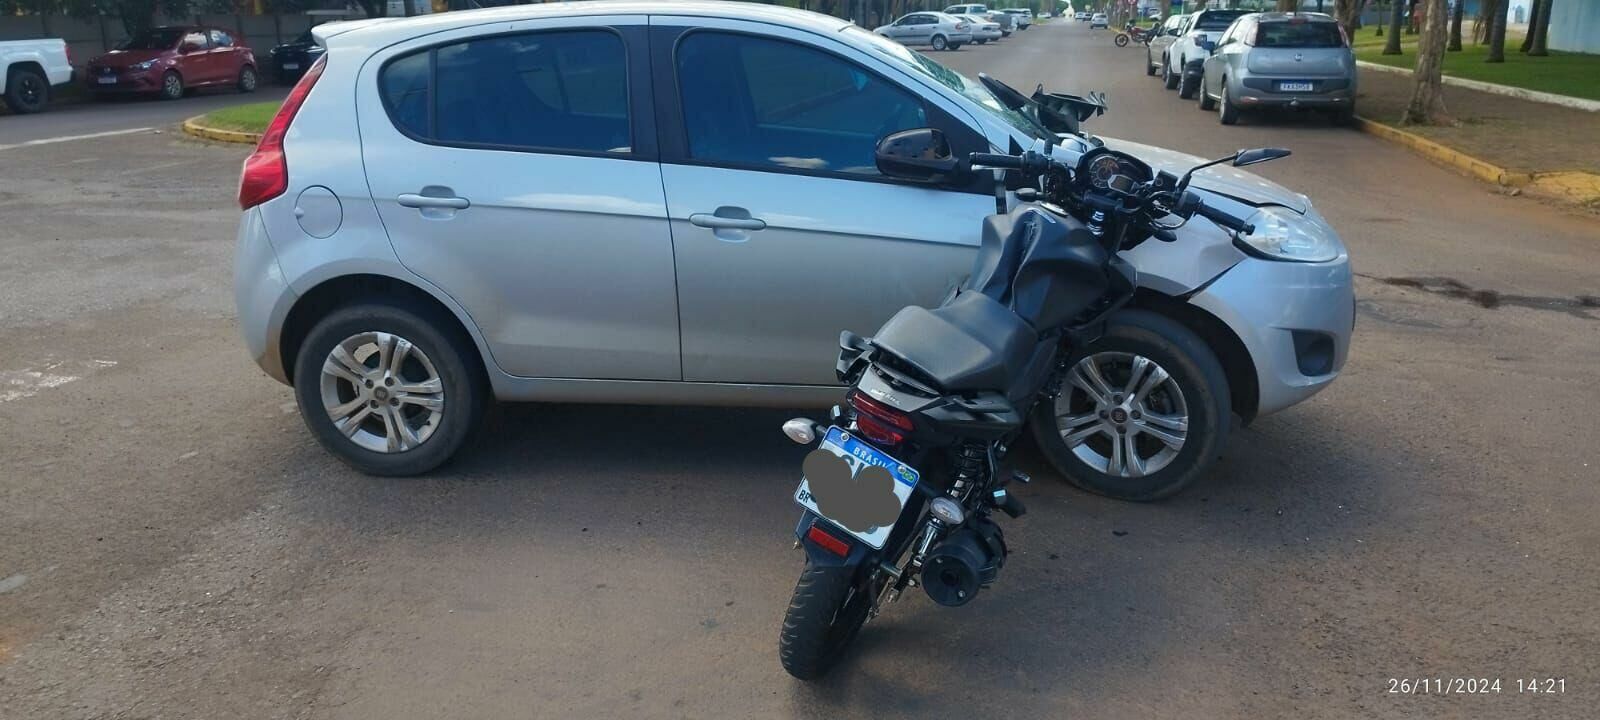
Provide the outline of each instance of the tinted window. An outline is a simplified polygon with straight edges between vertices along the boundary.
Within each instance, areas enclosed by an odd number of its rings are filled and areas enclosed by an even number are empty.
[[[1197,21],[1195,27],[1200,30],[1216,31],[1225,30],[1235,19],[1247,13],[1241,11],[1236,12],[1230,11],[1219,11],[1217,12],[1207,12],[1201,15]]]
[[[1345,43],[1336,23],[1327,22],[1315,23],[1269,22],[1260,25],[1255,37],[1255,45],[1259,47],[1302,48],[1334,48],[1343,47]]]
[[[388,63],[379,80],[386,103],[396,124],[422,137],[448,143],[599,152],[627,152],[631,150],[625,51],[619,36],[607,31],[574,31],[492,37],[448,45]],[[434,66],[430,83],[428,63],[431,55]]]
[[[228,33],[218,30],[211,30],[209,33],[213,47],[232,47],[234,43],[232,38]]]
[[[432,135],[429,126],[429,87],[430,53],[424,52],[404,57],[388,63],[380,74],[380,91],[391,117],[397,126],[414,135],[425,137]]]
[[[690,156],[696,159],[725,163],[876,175],[874,149],[879,138],[894,131],[926,126],[925,111],[917,98],[841,58],[797,44],[724,33],[694,32],[684,37],[676,52]]]

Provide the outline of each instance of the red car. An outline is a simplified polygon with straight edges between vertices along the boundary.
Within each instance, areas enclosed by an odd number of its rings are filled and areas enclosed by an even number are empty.
[[[257,85],[256,63],[252,50],[235,38],[232,32],[216,28],[188,26],[151,28],[122,43],[113,52],[90,59],[83,78],[88,90],[96,96],[118,93],[156,94],[163,99],[172,100],[180,98],[188,88],[232,86],[245,93],[254,91]]]

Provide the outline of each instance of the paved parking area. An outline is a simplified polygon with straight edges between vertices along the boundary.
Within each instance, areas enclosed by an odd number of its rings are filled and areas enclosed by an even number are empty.
[[[1158,505],[1130,505],[1087,496],[1047,477],[1031,450],[1020,461],[1039,478],[1024,491],[1031,514],[1005,528],[1014,553],[998,584],[969,607],[950,611],[912,594],[868,626],[854,655],[821,685],[794,683],[776,662],[777,628],[802,558],[790,548],[792,489],[803,450],[781,438],[780,411],[560,406],[501,407],[465,459],[426,479],[375,479],[352,473],[315,447],[295,413],[291,394],[254,368],[235,334],[230,291],[234,188],[244,149],[143,133],[0,152],[0,581],[0,704],[6,718],[153,717],[782,717],[877,718],[1002,717],[1593,718],[1600,671],[1599,565],[1600,423],[1594,422],[1600,314],[1576,298],[1595,292],[1600,255],[1594,220],[1491,191],[1361,135],[1312,123],[1225,128],[1144,78],[1131,53],[1077,24],[1056,24],[935,58],[969,72],[984,68],[1017,85],[1108,90],[1113,111],[1092,126],[1104,133],[1214,155],[1249,145],[1286,145],[1298,153],[1262,172],[1309,193],[1350,243],[1360,275],[1358,337],[1344,378],[1311,402],[1237,432],[1222,463],[1186,495]],[[1388,678],[1565,677],[1565,695],[1407,696],[1388,694]],[[1440,277],[1501,294],[1494,308],[1448,295]]]

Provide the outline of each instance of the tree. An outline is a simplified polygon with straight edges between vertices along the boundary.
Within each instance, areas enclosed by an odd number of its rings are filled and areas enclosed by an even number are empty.
[[[1277,0],[1276,5],[1277,12],[1295,12],[1299,3],[1298,0]]]
[[[1461,29],[1464,16],[1464,10],[1465,0],[1453,0],[1453,8],[1451,16],[1447,51],[1458,52],[1462,50],[1462,42]]]
[[[1472,32],[1475,44],[1483,44],[1487,39],[1488,33],[1487,28],[1492,26],[1492,19],[1499,0],[1482,0],[1479,5]]]
[[[1509,8],[1509,2],[1503,1],[1498,3],[1494,10],[1491,19],[1490,38],[1490,48],[1485,63],[1501,63],[1505,62],[1504,53],[1507,19]]]
[[[1541,15],[1543,14],[1545,5],[1545,0],[1533,0],[1530,8],[1529,29],[1519,49],[1520,52],[1527,53],[1531,50],[1534,40],[1536,34],[1534,30],[1539,24]]]
[[[1425,24],[1418,46],[1418,57],[1414,75],[1414,86],[1411,99],[1401,120],[1402,124],[1450,124],[1442,93],[1442,67],[1445,51],[1447,29],[1446,22],[1447,11],[1446,0],[1427,0],[1425,11]]]
[[[1547,44],[1549,27],[1552,14],[1552,5],[1555,0],[1542,0],[1542,9],[1537,22],[1530,27],[1529,33],[1532,38],[1532,47],[1527,53],[1532,56],[1548,56]]]
[[[1401,37],[1404,6],[1404,0],[1391,0],[1391,15],[1389,33],[1382,54],[1387,55],[1397,55],[1402,54],[1401,43]]]
[[[1355,32],[1360,26],[1360,16],[1365,7],[1367,0],[1335,0],[1335,13],[1336,17],[1345,30],[1347,34],[1353,37]]]

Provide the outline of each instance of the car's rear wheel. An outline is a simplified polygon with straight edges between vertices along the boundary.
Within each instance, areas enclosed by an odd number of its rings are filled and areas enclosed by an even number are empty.
[[[1202,80],[1202,82],[1197,92],[1198,106],[1201,111],[1211,111],[1216,109],[1216,103],[1208,94]]]
[[[1355,120],[1355,108],[1353,103],[1342,108],[1332,111],[1331,118],[1333,123],[1340,126],[1349,126],[1354,124]]]
[[[1189,76],[1183,69],[1186,63],[1180,58],[1179,67],[1180,78],[1178,90],[1180,99],[1194,99],[1196,93],[1200,88],[1202,84],[1202,78],[1198,76]]]
[[[1098,341],[1072,351],[1057,396],[1037,404],[1030,420],[1034,437],[1046,457],[1068,482],[1091,492],[1125,500],[1152,501],[1176,494],[1199,477],[1223,448],[1232,414],[1228,384],[1219,360],[1199,336],[1170,318],[1144,310],[1124,310],[1113,316],[1105,334]]]
[[[50,88],[48,80],[41,74],[30,69],[14,68],[8,75],[4,92],[4,102],[11,111],[18,114],[36,113],[44,109],[49,100]]]
[[[931,39],[930,43],[934,50],[943,51],[948,47],[948,42],[946,37],[942,35],[934,35]]]
[[[257,87],[258,81],[256,70],[250,66],[246,66],[241,69],[237,82],[237,89],[242,93],[251,93],[255,91]]]
[[[469,339],[451,331],[453,321],[429,310],[403,303],[369,302],[337,309],[315,325],[302,343],[295,362],[295,393],[303,419],[321,444],[346,463],[368,474],[391,476],[414,475],[432,470],[447,461],[476,429],[488,399],[482,367]]]
[[[1147,76],[1153,76],[1156,74],[1157,70],[1150,52],[1147,47],[1146,58],[1146,70]]]
[[[1233,125],[1237,123],[1241,113],[1238,108],[1231,100],[1231,94],[1228,87],[1226,78],[1223,78],[1220,87],[1221,92],[1218,102],[1219,122],[1224,125]]]
[[[1169,57],[1164,57],[1163,61],[1162,78],[1165,89],[1170,90],[1176,89],[1179,81],[1178,76],[1172,72],[1171,62]]]
[[[160,98],[164,100],[176,100],[182,98],[185,90],[183,82],[181,78],[176,72],[168,71],[163,75],[160,93]]]

